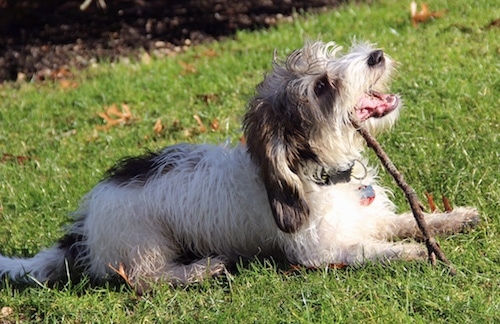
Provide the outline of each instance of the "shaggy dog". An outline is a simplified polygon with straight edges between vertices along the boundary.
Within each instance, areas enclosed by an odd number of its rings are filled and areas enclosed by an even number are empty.
[[[397,215],[385,189],[377,185],[374,169],[368,167],[362,155],[365,143],[350,120],[354,119],[373,134],[391,126],[399,114],[400,97],[383,92],[394,64],[382,51],[367,44],[354,44],[346,54],[335,43],[307,42],[304,47],[291,53],[284,61],[275,61],[272,70],[257,88],[255,96],[250,100],[243,124],[246,142],[233,148],[227,146],[181,144],[168,147],[159,152],[124,160],[108,171],[107,176],[85,196],[67,235],[54,246],[28,259],[0,256],[0,278],[10,277],[15,280],[51,282],[63,279],[73,272],[83,273],[98,281],[115,278],[117,268],[130,282],[140,288],[151,282],[163,281],[175,284],[192,282],[224,272],[225,268],[243,258],[284,258],[293,263],[315,268],[331,264],[358,265],[367,261],[418,260],[427,258],[426,250],[421,244],[392,239],[417,238],[421,235],[411,214]],[[456,208],[451,212],[426,215],[426,220],[435,234],[451,234],[475,225],[480,217],[474,208]]]

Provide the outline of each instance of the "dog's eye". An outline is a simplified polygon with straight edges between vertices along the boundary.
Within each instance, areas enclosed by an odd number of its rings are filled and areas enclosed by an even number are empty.
[[[326,76],[322,78],[318,80],[317,79],[314,89],[314,91],[317,97],[321,96],[325,91],[327,89],[328,81]]]

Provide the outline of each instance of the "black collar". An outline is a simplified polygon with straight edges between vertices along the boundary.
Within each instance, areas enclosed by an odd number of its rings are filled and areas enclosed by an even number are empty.
[[[334,185],[338,183],[347,183],[351,181],[351,176],[354,164],[354,161],[349,164],[346,170],[342,170],[321,166],[316,173],[314,173],[312,177],[314,182],[319,185],[324,186],[330,185]]]

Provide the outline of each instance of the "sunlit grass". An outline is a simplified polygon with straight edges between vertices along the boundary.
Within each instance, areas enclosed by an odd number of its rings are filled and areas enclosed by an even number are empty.
[[[384,267],[375,265],[357,269],[304,272],[288,276],[271,264],[252,263],[230,278],[219,278],[185,288],[156,287],[154,293],[138,298],[125,286],[116,288],[73,285],[52,289],[38,287],[22,289],[3,283],[0,293],[0,307],[9,306],[14,312],[0,321],[81,322],[267,322],[391,322],[398,323],[471,322],[478,323],[499,321],[500,307],[499,182],[500,80],[499,27],[488,27],[491,21],[500,17],[500,8],[491,1],[433,1],[430,10],[448,9],[445,16],[413,29],[409,19],[409,3],[391,0],[368,4],[350,4],[322,15],[307,15],[269,30],[237,33],[235,39],[191,48],[186,53],[167,58],[153,58],[150,63],[104,64],[85,72],[76,72],[77,88],[64,88],[59,82],[0,86],[0,237],[0,252],[9,255],[33,255],[59,238],[79,200],[119,158],[179,142],[238,142],[241,133],[240,122],[247,101],[265,71],[270,68],[274,48],[282,56],[301,46],[305,38],[334,40],[347,47],[354,38],[376,43],[400,63],[391,88],[403,96],[406,107],[392,133],[383,135],[380,140],[391,157],[422,198],[426,190],[438,197],[444,193],[454,204],[477,206],[483,215],[480,227],[466,235],[457,235],[439,242],[460,273],[454,277],[449,277],[441,266],[434,270],[426,264],[399,263]],[[127,125],[102,130],[103,120],[97,115],[111,105],[129,105],[134,119]],[[396,203],[401,210],[407,209],[405,199],[382,170],[382,182],[394,189]],[[203,133],[192,115],[198,115],[208,130]],[[152,129],[159,118],[165,129],[158,134]],[[210,127],[216,118],[219,127]]]

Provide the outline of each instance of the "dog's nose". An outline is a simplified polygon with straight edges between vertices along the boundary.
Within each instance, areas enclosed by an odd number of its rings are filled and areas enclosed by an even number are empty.
[[[385,59],[384,58],[384,54],[382,50],[375,50],[370,53],[369,56],[367,63],[370,67],[379,65],[383,63]]]

